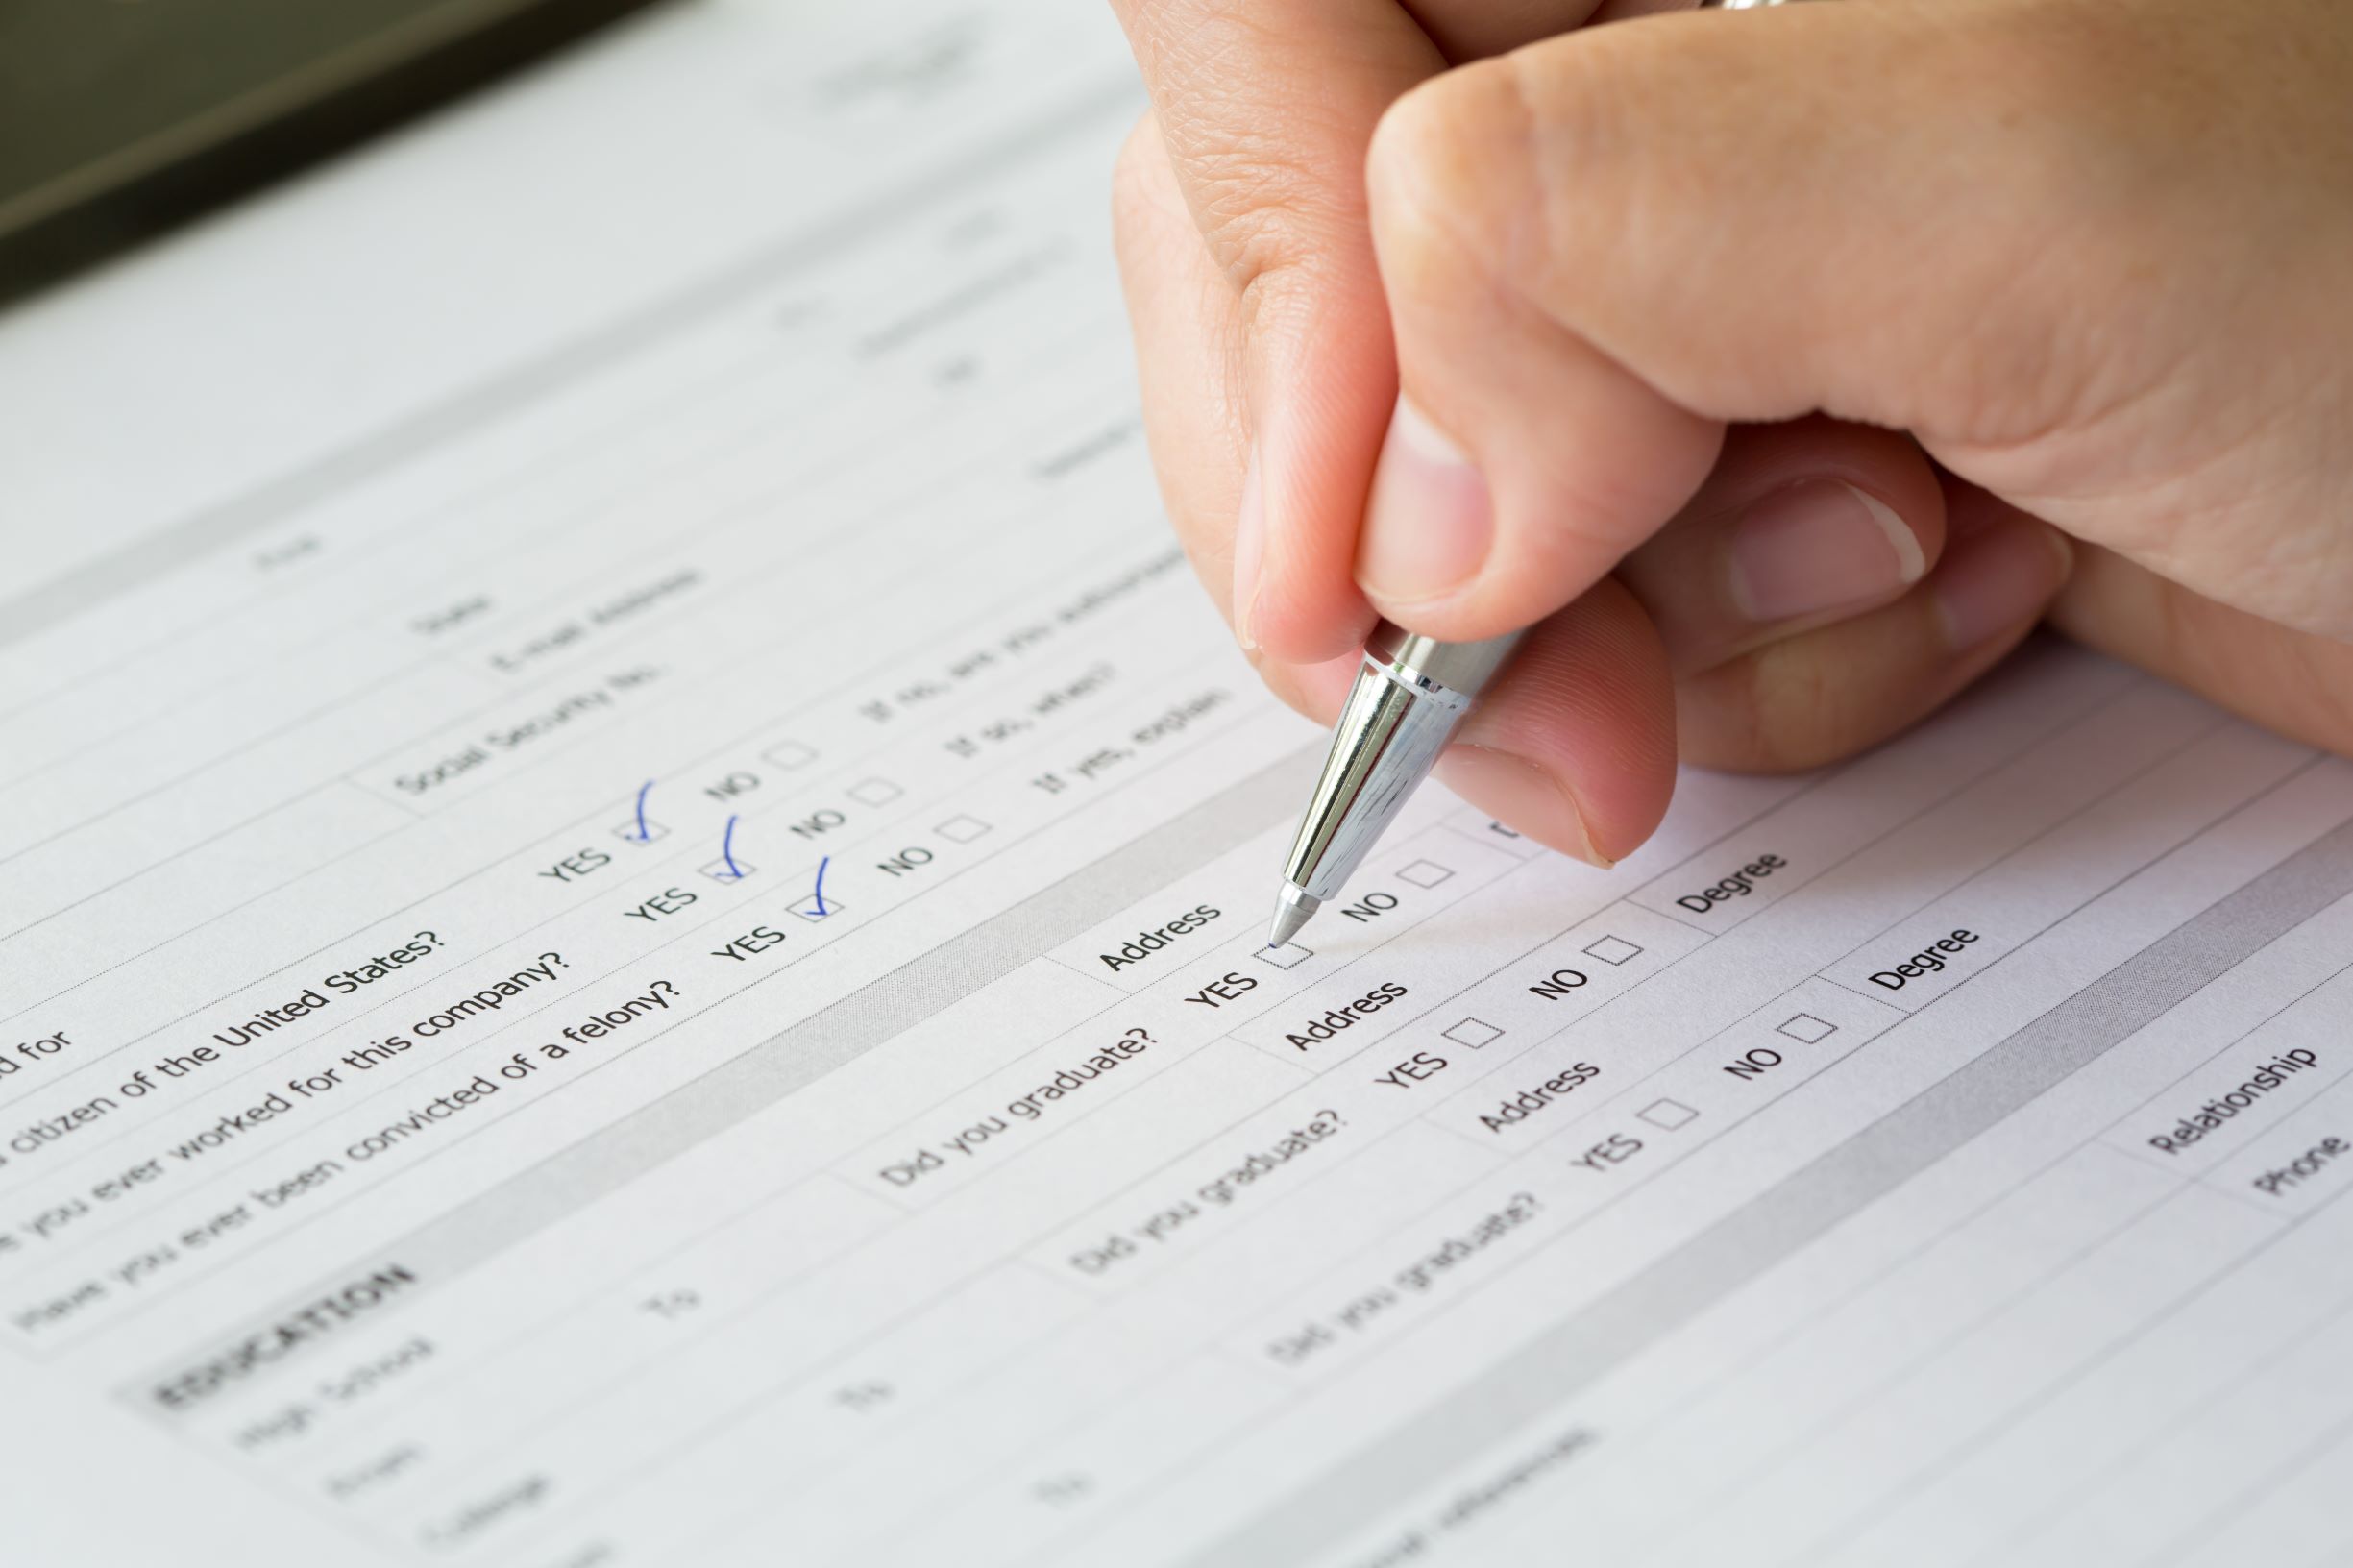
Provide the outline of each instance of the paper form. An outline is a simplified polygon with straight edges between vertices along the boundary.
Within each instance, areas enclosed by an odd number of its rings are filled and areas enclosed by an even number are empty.
[[[266,374],[218,382],[164,366],[125,399],[112,451],[160,443],[159,470],[92,478],[89,429],[11,465],[10,540],[68,518],[0,612],[0,1413],[7,1562],[1386,1564],[1390,1562],[2327,1563],[2353,1547],[2353,771],[2073,649],[2037,646],[1933,723],[1855,762],[1796,779],[1688,774],[1657,840],[1606,874],[1541,851],[1432,789],[1294,951],[1260,951],[1261,918],[1322,738],[1262,695],[1170,544],[1153,502],[1100,208],[1109,155],[1138,105],[1115,34],[1005,7],[853,23],[835,12],[719,7],[653,23],[473,112],[0,325],[9,404],[88,410],[66,373],[189,289],[275,293],[284,254],[370,265],[338,213],[541,167],[625,103],[689,98],[672,151],[734,198],[686,222],[650,155],[600,198],[677,218],[665,247],[591,246],[567,279],[458,334],[450,280],[375,274],[375,357],[347,404],[314,396],[351,299],[326,270],[314,361],[264,333]],[[237,440],[176,447],[171,405]]]

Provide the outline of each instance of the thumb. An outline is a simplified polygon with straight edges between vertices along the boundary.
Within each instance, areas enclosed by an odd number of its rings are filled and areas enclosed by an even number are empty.
[[[1358,541],[1357,576],[1377,608],[1419,632],[1483,638],[1532,622],[1582,592],[1677,510],[1707,473],[1727,421],[1780,421],[1814,411],[1911,432],[1948,468],[2028,511],[2261,613],[2287,616],[2243,565],[2309,526],[2310,506],[2347,477],[2309,476],[2304,496],[2284,493],[2278,445],[2233,440],[2250,420],[2283,434],[2314,420],[2286,374],[2329,297],[2297,279],[2294,199],[2335,178],[2294,160],[2329,97],[2311,83],[2273,85],[2304,110],[2244,108],[2282,135],[2260,192],[2208,127],[2234,82],[2279,67],[2248,41],[2254,22],[2184,0],[1977,0],[1970,6],[1829,5],[1650,18],[1552,40],[1437,78],[1400,100],[1377,130],[1368,158],[1369,214],[1394,328],[1402,393]],[[2318,11],[2283,1],[2267,9],[2316,29]]]

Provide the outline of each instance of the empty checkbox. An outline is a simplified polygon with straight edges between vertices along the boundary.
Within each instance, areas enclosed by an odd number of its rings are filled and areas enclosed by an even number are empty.
[[[788,772],[799,769],[817,760],[819,754],[815,748],[799,741],[788,741],[772,747],[761,753],[765,758],[778,768]]]
[[[1469,1048],[1480,1048],[1501,1037],[1504,1031],[1478,1018],[1467,1017],[1443,1032],[1444,1038]]]
[[[1451,869],[1425,859],[1415,861],[1404,867],[1396,873],[1400,879],[1417,887],[1427,889],[1434,888],[1451,878],[1454,873]]]
[[[733,883],[744,879],[756,872],[756,867],[746,861],[739,859],[732,861],[723,858],[705,864],[698,869],[701,874],[715,881],[725,883]]]
[[[813,901],[795,907],[791,912],[801,919],[814,922],[825,919],[843,911],[844,907],[840,900],[830,897],[825,898],[821,909]]]
[[[944,838],[958,844],[969,843],[992,831],[992,825],[968,815],[959,815],[939,824],[935,830]]]
[[[870,777],[849,787],[847,793],[854,800],[870,807],[879,807],[898,798],[905,791],[895,782],[881,777]]]
[[[1700,1113],[1683,1103],[1669,1099],[1660,1099],[1636,1113],[1639,1118],[1657,1126],[1671,1130],[1681,1127],[1696,1118]]]
[[[1815,1043],[1835,1032],[1837,1026],[1809,1014],[1802,1013],[1777,1025],[1777,1032],[1805,1043]]]
[[[642,824],[634,818],[615,827],[613,831],[616,837],[632,844],[649,844],[668,835],[669,829],[659,822],[648,820]]]
[[[1645,950],[1636,944],[1612,935],[1605,935],[1581,949],[1584,953],[1600,962],[1615,966],[1622,965]]]
[[[1254,956],[1279,968],[1287,969],[1314,955],[1312,951],[1291,942],[1279,948],[1262,946]]]

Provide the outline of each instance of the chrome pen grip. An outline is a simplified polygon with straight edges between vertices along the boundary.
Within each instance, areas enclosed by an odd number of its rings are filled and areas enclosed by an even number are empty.
[[[1365,657],[1394,678],[1442,689],[1465,698],[1477,698],[1507,660],[1524,634],[1519,632],[1475,642],[1451,643],[1414,634],[1385,621],[1378,624],[1365,644]]]
[[[1333,747],[1286,864],[1286,886],[1306,896],[1306,910],[1336,894],[1428,773],[1481,691],[1499,671],[1520,639],[1520,633],[1474,643],[1445,643],[1413,634],[1384,622],[1367,641],[1363,659],[1335,732]]]

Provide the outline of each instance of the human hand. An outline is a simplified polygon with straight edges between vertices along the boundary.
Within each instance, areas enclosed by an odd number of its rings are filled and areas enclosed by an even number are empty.
[[[1115,209],[1155,456],[1171,517],[1272,688],[1328,721],[1375,612],[1438,637],[1475,638],[1542,622],[1468,723],[1441,773],[1485,810],[1557,847],[1605,862],[1640,843],[1664,808],[1675,756],[1738,767],[1802,767],[1868,745],[1923,715],[1998,661],[2040,618],[2314,745],[2353,748],[2353,10],[2322,0],[1873,0],[1579,28],[1659,3],[1433,0],[1117,0],[1155,100],[1123,157]]]

